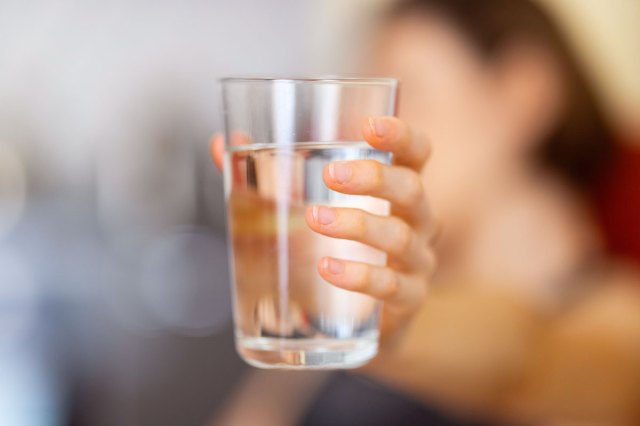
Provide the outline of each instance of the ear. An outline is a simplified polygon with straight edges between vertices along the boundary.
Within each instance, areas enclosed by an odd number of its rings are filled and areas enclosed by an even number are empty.
[[[503,102],[505,118],[511,120],[511,124],[518,127],[517,131],[526,136],[527,143],[533,144],[542,139],[555,124],[562,110],[565,96],[565,83],[561,66],[550,50],[541,46],[537,43],[528,41],[517,41],[512,43],[504,49],[497,60],[497,73],[499,89]]]

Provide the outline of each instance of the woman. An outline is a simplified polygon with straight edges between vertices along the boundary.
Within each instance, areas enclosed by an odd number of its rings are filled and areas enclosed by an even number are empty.
[[[370,63],[371,73],[398,76],[403,84],[399,118],[373,117],[362,126],[365,140],[377,149],[394,152],[395,165],[387,166],[361,161],[333,163],[324,170],[323,178],[328,187],[339,192],[383,197],[393,203],[392,216],[384,219],[356,210],[310,206],[306,221],[314,231],[332,237],[353,239],[387,251],[390,260],[387,267],[377,267],[331,258],[320,259],[317,270],[328,283],[350,290],[365,293],[384,301],[382,353],[362,371],[423,403],[468,419],[535,423],[600,421],[604,424],[633,424],[640,421],[637,403],[640,399],[640,295],[630,284],[638,281],[637,275],[608,256],[589,201],[607,167],[613,139],[592,93],[555,27],[535,4],[527,0],[408,0],[395,4],[374,39]],[[351,415],[331,409],[331,398],[321,398],[307,419],[307,423],[346,424],[357,421],[359,406],[351,406]],[[381,424],[410,422],[398,411],[366,418]],[[219,137],[212,142],[212,158],[222,168],[223,142]],[[430,207],[442,221],[444,232],[440,233]],[[418,423],[448,421],[411,418]]]

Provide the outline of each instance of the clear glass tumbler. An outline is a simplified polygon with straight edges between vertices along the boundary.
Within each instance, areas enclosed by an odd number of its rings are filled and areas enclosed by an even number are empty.
[[[376,354],[378,345],[380,303],[367,296],[336,288],[323,280],[317,270],[318,261],[323,255],[380,265],[386,264],[386,254],[356,242],[322,236],[310,230],[305,220],[305,209],[312,204],[359,208],[378,215],[389,215],[389,205],[386,201],[366,196],[345,195],[328,189],[322,179],[323,168],[332,161],[366,159],[390,163],[390,154],[372,149],[362,138],[362,126],[367,117],[395,115],[397,81],[389,78],[322,78],[296,79],[274,78],[227,78],[222,80],[226,141],[225,168],[225,190],[228,212],[230,259],[232,269],[236,346],[241,357],[251,365],[264,368],[352,368],[363,364]]]

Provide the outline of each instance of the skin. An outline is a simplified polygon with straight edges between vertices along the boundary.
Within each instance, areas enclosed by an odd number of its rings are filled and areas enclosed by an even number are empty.
[[[420,134],[414,134],[404,122],[394,117],[371,117],[364,122],[362,128],[363,137],[369,144],[377,149],[394,153],[394,165],[384,165],[376,161],[364,160],[331,163],[324,168],[322,178],[329,188],[340,193],[373,196],[391,201],[392,215],[385,217],[374,215],[358,209],[328,207],[319,205],[308,206],[305,219],[310,228],[323,235],[361,242],[386,252],[390,259],[386,267],[376,266],[329,257],[319,259],[318,272],[328,282],[338,287],[372,296],[385,302],[383,310],[382,339],[394,331],[419,309],[426,296],[427,285],[435,266],[435,255],[429,243],[436,234],[437,228],[433,219],[419,173],[429,156],[430,150],[427,140]],[[220,134],[211,141],[211,155],[218,168],[223,168],[224,141]]]
[[[324,169],[322,178],[330,189],[348,194],[366,194],[390,200],[393,215],[379,218],[359,210],[310,206],[306,213],[307,226],[320,234],[363,242],[387,252],[390,260],[385,268],[330,258],[318,259],[318,272],[330,284],[383,299],[382,350],[377,358],[361,370],[428,403],[443,407],[463,417],[499,419],[511,423],[542,424],[638,424],[636,402],[640,392],[640,294],[633,285],[639,281],[637,272],[602,255],[601,242],[579,197],[556,176],[538,169],[530,153],[554,125],[564,105],[562,73],[552,53],[530,42],[516,41],[490,63],[482,60],[459,32],[441,18],[406,18],[386,25],[373,40],[367,68],[376,74],[398,76],[404,84],[399,117],[372,117],[362,125],[363,138],[375,148],[394,153],[395,163],[389,167],[365,160],[331,164]],[[211,143],[211,157],[222,169],[223,141],[219,135]],[[294,393],[318,386],[318,378],[295,377]],[[241,407],[250,388],[232,406]],[[444,231],[440,233],[435,216],[442,218]],[[586,265],[591,269],[579,275]]]

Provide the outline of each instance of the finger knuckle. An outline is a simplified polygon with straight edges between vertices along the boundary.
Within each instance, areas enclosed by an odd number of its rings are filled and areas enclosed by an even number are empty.
[[[366,265],[362,265],[358,268],[358,272],[355,275],[353,286],[360,291],[368,289],[370,287],[371,279],[371,268]]]
[[[365,164],[369,171],[368,176],[369,174],[368,182],[369,190],[375,191],[379,191],[384,185],[384,170],[383,166],[380,162],[372,160],[367,160]]]
[[[414,312],[422,306],[426,300],[428,295],[428,289],[427,280],[420,276],[416,275],[411,277],[408,285],[411,286],[411,290],[406,293],[404,299],[404,305],[408,312]]]
[[[431,279],[437,268],[437,257],[435,253],[431,248],[425,247],[422,252],[419,258],[416,268],[418,271],[429,279]]]
[[[385,273],[383,275],[381,286],[384,299],[385,298],[391,298],[397,295],[399,287],[399,281],[398,274],[393,271],[389,269],[385,269]]]
[[[411,160],[411,164],[415,167],[422,167],[427,160],[431,157],[432,150],[432,146],[428,138],[422,131],[411,129],[412,148],[413,157]]]
[[[413,231],[411,227],[405,222],[397,218],[396,220],[395,243],[393,247],[393,251],[398,254],[406,253],[411,246],[413,239]]]
[[[363,238],[367,235],[368,231],[368,223],[366,215],[364,211],[358,210],[352,210],[352,237],[357,238]]]
[[[424,196],[424,189],[421,177],[417,173],[411,172],[408,177],[405,181],[405,186],[402,192],[401,200],[400,198],[399,202],[405,207],[411,207],[416,205],[421,202]]]

